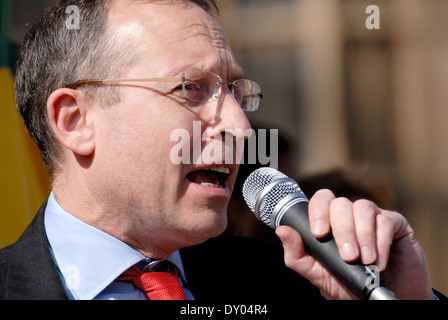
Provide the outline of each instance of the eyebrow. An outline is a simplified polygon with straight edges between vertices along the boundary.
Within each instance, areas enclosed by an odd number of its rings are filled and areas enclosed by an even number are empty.
[[[241,66],[237,65],[236,67],[232,68],[231,75],[231,79],[229,80],[235,80],[242,79],[246,76],[245,75],[243,68]]]
[[[193,70],[200,71],[208,71],[213,72],[223,77],[225,76],[225,77],[229,76],[230,77],[226,80],[229,81],[229,82],[245,78],[245,73],[243,68],[237,64],[235,63],[234,65],[227,69],[227,74],[221,74],[221,73],[217,71],[220,70],[219,66],[192,66],[185,68],[177,68],[170,71],[170,74],[179,74]]]

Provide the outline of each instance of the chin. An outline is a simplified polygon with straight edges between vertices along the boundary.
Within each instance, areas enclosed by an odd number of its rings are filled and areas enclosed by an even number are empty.
[[[185,240],[186,246],[191,246],[199,244],[211,238],[221,235],[225,230],[227,226],[227,212],[219,214],[212,219],[202,218],[205,220],[198,221],[189,229],[184,231],[185,236]],[[201,221],[203,223],[197,223]]]

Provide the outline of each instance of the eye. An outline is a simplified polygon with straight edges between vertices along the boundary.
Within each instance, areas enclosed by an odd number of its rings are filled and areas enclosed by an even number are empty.
[[[178,86],[171,90],[171,94],[175,96],[177,99],[184,100],[186,98],[184,94],[183,86],[182,84],[178,85]]]
[[[206,101],[209,93],[209,87],[208,82],[204,79],[199,79],[197,80],[189,80],[184,83],[184,90],[186,97],[193,101],[200,102]]]
[[[196,81],[188,81],[190,82],[186,82],[184,86],[186,92],[193,95],[199,93],[197,92],[201,92],[201,84]]]
[[[230,89],[236,101],[241,104],[244,98],[243,95],[242,91],[240,87],[236,85],[229,85],[229,89]]]

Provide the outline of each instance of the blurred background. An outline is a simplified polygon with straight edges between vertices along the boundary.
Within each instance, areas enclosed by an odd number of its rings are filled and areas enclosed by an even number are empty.
[[[319,188],[332,188],[337,195],[352,198],[369,198],[384,208],[399,211],[410,221],[427,255],[434,288],[448,294],[448,278],[445,274],[448,267],[448,236],[445,231],[448,225],[448,101],[448,0],[218,0],[220,13],[217,18],[227,33],[238,62],[244,67],[247,77],[260,83],[265,97],[259,110],[248,114],[254,128],[278,129],[279,149],[279,169],[297,180],[304,191],[310,196]],[[29,22],[51,1],[45,0],[1,0],[0,95],[0,201],[0,247],[10,244],[19,236],[49,193],[50,182],[37,153],[25,132],[14,106],[12,83],[16,50]],[[273,237],[272,230],[260,224],[247,209],[241,198],[241,183],[257,165],[244,165],[229,209],[230,221],[226,232],[261,237]],[[368,29],[365,24],[371,13],[365,13],[368,5],[376,5],[380,10],[380,29]]]

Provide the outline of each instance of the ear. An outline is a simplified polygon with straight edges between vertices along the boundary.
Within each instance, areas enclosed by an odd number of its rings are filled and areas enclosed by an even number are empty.
[[[85,156],[92,154],[95,148],[94,137],[94,132],[92,124],[88,120],[89,105],[84,93],[78,90],[74,90],[66,88],[61,88],[54,91],[47,100],[47,111],[50,123],[54,133],[61,144],[73,152],[78,155]]]

